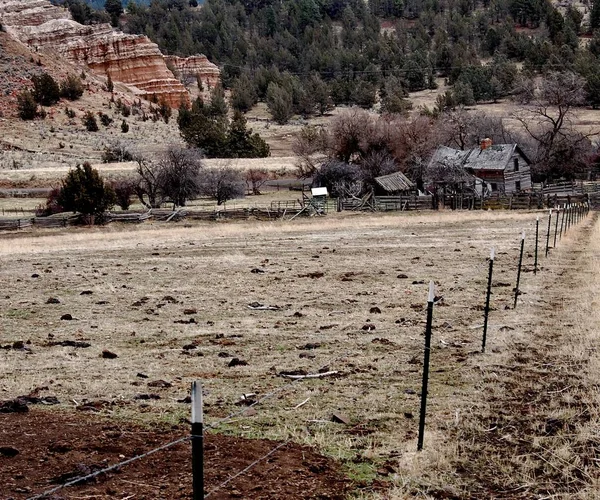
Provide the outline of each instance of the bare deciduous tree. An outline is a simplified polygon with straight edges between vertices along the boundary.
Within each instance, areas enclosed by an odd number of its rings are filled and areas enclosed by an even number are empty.
[[[312,126],[304,126],[296,136],[292,145],[292,149],[294,153],[298,158],[296,164],[298,176],[301,178],[307,178],[313,176],[321,163],[325,158],[324,154],[327,148],[327,134],[323,129]]]
[[[548,74],[536,87],[533,83],[523,84],[527,91],[520,95],[525,109],[515,114],[515,118],[519,121],[527,134],[535,141],[537,146],[534,161],[535,171],[547,178],[560,177],[571,177],[578,171],[585,167],[587,157],[591,150],[591,143],[589,139],[593,134],[583,134],[574,129],[572,118],[574,108],[585,104],[585,79],[571,72],[556,72]]]
[[[201,177],[199,186],[201,194],[216,199],[218,206],[229,200],[244,197],[245,191],[245,182],[242,172],[226,165],[204,170]]]
[[[185,206],[186,201],[192,198],[200,193],[200,185],[199,178],[203,165],[202,161],[203,157],[201,150],[193,148],[188,149],[177,146],[171,146],[156,159],[150,159],[141,155],[136,156],[138,179],[136,193],[142,204],[149,208],[155,208],[160,207],[162,203],[168,200],[179,206]]]

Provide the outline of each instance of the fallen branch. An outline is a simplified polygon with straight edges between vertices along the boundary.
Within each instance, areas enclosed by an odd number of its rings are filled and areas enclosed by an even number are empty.
[[[283,374],[280,376],[287,378],[293,379],[296,380],[301,379],[320,378],[329,376],[334,375],[338,373],[338,371],[328,371],[328,372],[312,374],[302,375],[295,375]]]

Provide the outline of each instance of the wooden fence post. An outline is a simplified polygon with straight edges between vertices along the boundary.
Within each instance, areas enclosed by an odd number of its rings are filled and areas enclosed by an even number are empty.
[[[534,275],[537,274],[538,262],[538,246],[539,226],[539,216],[537,216],[536,219],[536,223],[535,250],[534,271]]]
[[[551,228],[552,208],[549,209],[548,222],[547,233],[546,240],[545,257],[549,256],[548,255],[549,249],[549,241]]]

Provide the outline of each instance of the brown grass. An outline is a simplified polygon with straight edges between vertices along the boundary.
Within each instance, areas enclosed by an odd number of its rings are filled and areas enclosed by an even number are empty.
[[[257,415],[235,418],[219,430],[248,437],[287,438],[313,445],[344,462],[351,476],[367,485],[374,478],[390,481],[386,494],[365,490],[356,498],[399,498],[418,493],[434,497],[443,492],[489,498],[486,488],[506,496],[593,490],[594,483],[578,473],[580,469],[594,479],[593,461],[582,462],[590,451],[595,419],[583,420],[580,412],[597,404],[591,388],[598,363],[592,343],[598,288],[580,277],[600,269],[596,263],[590,272],[589,259],[598,252],[598,228],[594,225],[593,244],[586,246],[590,234],[575,228],[537,274],[523,273],[523,295],[517,311],[503,309],[512,303],[520,229],[532,234],[535,213],[443,212],[434,214],[367,215],[347,214],[294,222],[165,225],[154,222],[145,226],[96,228],[61,232],[41,231],[0,240],[2,294],[0,298],[0,343],[31,340],[32,353],[0,349],[0,389],[6,399],[45,385],[68,408],[87,400],[108,400],[105,411],[115,418],[178,422],[188,416],[189,406],[176,401],[186,396],[191,380],[201,380],[205,388],[207,420],[212,423],[241,407],[234,405],[245,392],[262,395],[287,384],[277,373],[300,368],[310,373],[325,365],[342,376],[295,383],[257,407]],[[424,305],[428,280],[436,280],[436,293],[445,297],[435,311],[428,423],[424,453],[415,454],[423,337]],[[488,354],[478,355],[489,247],[494,245],[498,253]],[[491,438],[492,416],[505,409],[507,418],[526,408],[523,425],[516,430],[504,428]],[[565,433],[551,439],[534,436],[550,415],[565,422]],[[48,340],[87,339],[93,346],[86,349],[47,346]],[[252,311],[246,306],[253,301],[282,307],[279,311]],[[132,399],[138,393],[158,392],[162,399],[148,403]],[[336,410],[351,417],[351,427],[329,421]],[[174,383],[171,389],[152,389],[145,384],[158,378]],[[578,306],[569,292],[593,294],[589,304]],[[232,356],[248,361],[248,366],[226,367]],[[98,356],[103,348],[120,355],[112,361]],[[532,250],[529,239],[524,267],[532,268]],[[534,443],[515,454],[514,440]],[[76,321],[59,321],[63,313],[71,313]],[[185,354],[182,346],[193,343],[198,347]],[[315,350],[300,349],[308,343],[321,344]],[[59,298],[61,304],[45,304],[49,297]],[[193,324],[173,323],[195,317]],[[577,481],[560,486],[566,477]],[[322,271],[323,278],[307,277]],[[562,474],[550,475],[558,466]]]

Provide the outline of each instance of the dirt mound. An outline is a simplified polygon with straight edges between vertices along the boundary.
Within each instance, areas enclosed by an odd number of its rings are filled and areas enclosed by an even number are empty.
[[[187,435],[187,428],[156,429],[138,428],[118,422],[94,418],[87,414],[50,412],[33,409],[27,413],[0,414],[0,449],[9,451],[0,454],[0,498],[28,498],[74,478],[94,472]],[[294,444],[287,444],[224,487],[209,495],[214,499],[242,498],[270,499],[301,498],[342,499],[349,488],[349,482],[345,480],[333,461],[315,453],[312,449]],[[135,462],[113,472],[101,475],[85,484],[70,487],[57,492],[53,498],[83,498],[189,499],[192,493],[191,450],[189,442],[184,442]],[[264,440],[251,440],[212,434],[205,437],[205,488],[208,493],[226,480],[275,448],[280,443]]]

